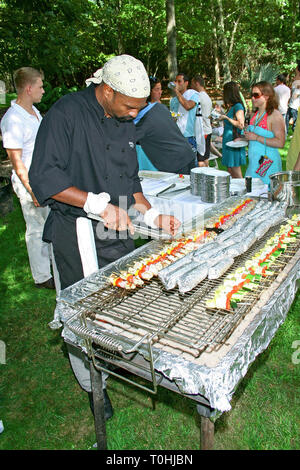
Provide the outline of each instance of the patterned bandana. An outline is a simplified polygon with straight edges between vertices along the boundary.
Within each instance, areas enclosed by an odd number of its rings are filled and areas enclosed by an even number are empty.
[[[88,87],[91,83],[100,84],[102,81],[108,85],[114,90],[129,97],[138,98],[147,98],[150,94],[150,84],[148,76],[144,66],[140,60],[128,55],[120,55],[113,58],[106,62],[102,69],[98,69],[93,75],[93,77],[86,80],[86,84]]]

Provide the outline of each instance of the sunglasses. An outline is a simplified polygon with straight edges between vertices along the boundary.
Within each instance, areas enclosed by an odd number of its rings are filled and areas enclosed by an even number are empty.
[[[256,93],[258,92],[254,93],[251,93],[251,97],[255,99],[257,99],[261,97],[262,95],[262,93]]]
[[[155,83],[159,81],[155,76],[149,76],[149,79],[153,82]]]

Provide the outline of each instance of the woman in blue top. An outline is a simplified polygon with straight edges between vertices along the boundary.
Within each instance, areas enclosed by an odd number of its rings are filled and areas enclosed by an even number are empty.
[[[232,148],[226,145],[229,142],[239,137],[244,127],[245,117],[245,110],[241,98],[238,85],[232,81],[224,84],[223,95],[223,100],[225,105],[228,110],[226,114],[221,115],[219,119],[224,121],[224,128],[222,148],[222,164],[227,167],[229,173],[231,174],[232,178],[242,178],[241,165],[246,164],[245,148]]]
[[[259,178],[266,184],[270,185],[270,175],[281,171],[282,167],[281,159],[278,148],[283,148],[285,143],[285,125],[283,117],[278,109],[278,103],[273,86],[269,82],[262,81],[253,85],[251,94],[253,106],[257,110],[251,120],[248,128],[245,132],[245,137],[249,142],[249,147],[248,154],[249,164],[245,176],[251,176],[255,178]]]

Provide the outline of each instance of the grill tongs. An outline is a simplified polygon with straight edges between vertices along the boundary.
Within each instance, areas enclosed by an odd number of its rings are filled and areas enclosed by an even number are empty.
[[[147,238],[149,237],[156,240],[164,239],[165,240],[171,240],[175,238],[181,234],[179,233],[174,237],[161,229],[162,228],[157,228],[155,229],[148,226],[142,221],[137,218],[136,219],[132,219],[132,223],[136,234],[143,235]],[[95,214],[89,213],[87,214],[88,218],[90,218],[101,222],[104,223],[104,221],[102,217]]]

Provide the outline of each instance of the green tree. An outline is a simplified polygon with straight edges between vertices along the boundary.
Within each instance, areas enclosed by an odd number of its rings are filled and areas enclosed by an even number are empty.
[[[169,79],[174,80],[177,74],[177,63],[176,40],[176,26],[175,7],[174,0],[166,0],[166,17],[167,39],[168,50],[167,53],[168,69]]]
[[[300,59],[300,24],[298,0],[256,0],[241,3],[237,0],[154,0],[0,0],[0,79],[4,79],[8,88],[12,88],[11,74],[18,67],[28,65],[44,70],[46,78],[53,88],[64,85],[68,88],[75,86],[83,87],[86,79],[111,56],[122,53],[132,54],[142,60],[148,72],[167,79],[173,73],[168,65],[168,54],[170,50],[170,36],[167,30],[167,5],[174,2],[176,26],[172,27],[172,59],[179,69],[189,74],[200,73],[219,88],[231,77],[235,80],[245,79],[248,75],[248,67],[254,71],[260,66],[268,63],[278,66],[281,72],[290,72],[295,68],[296,59]]]

